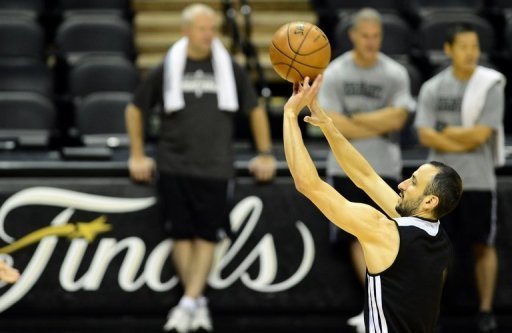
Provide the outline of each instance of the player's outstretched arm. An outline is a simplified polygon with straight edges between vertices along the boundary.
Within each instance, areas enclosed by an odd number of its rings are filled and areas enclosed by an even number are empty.
[[[311,116],[305,117],[305,121],[313,125],[320,127],[328,141],[332,151],[338,163],[354,183],[357,186],[367,193],[372,200],[390,217],[400,217],[395,208],[398,201],[399,197],[395,190],[390,187],[375,171],[367,161],[337,129],[327,114],[320,106],[315,96],[309,105],[311,112]]]
[[[310,88],[308,78],[301,88],[298,84],[294,84],[294,93],[285,106],[283,130],[285,153],[286,159],[297,189],[315,204],[331,222],[357,237],[362,244],[368,268],[371,272],[379,272],[390,266],[396,256],[398,249],[398,232],[394,223],[385,217],[382,213],[370,206],[349,201],[319,177],[317,170],[304,144],[301,131],[298,125],[298,114],[308,103],[312,96],[316,96],[321,80],[316,81]]]
[[[318,91],[319,86],[319,82],[315,82],[311,87],[309,84],[309,78],[306,78],[302,87],[298,82],[293,85],[294,92],[285,105],[284,109],[283,136],[285,155],[288,166],[297,188],[301,192],[308,188],[316,186],[322,181],[319,176],[316,168],[306,148],[303,140],[301,131],[298,125],[298,116],[302,109],[306,107],[311,101]]]

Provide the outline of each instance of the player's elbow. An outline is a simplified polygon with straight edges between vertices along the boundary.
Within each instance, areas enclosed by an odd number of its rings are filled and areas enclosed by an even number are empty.
[[[474,141],[476,147],[475,148],[487,142],[492,135],[493,133],[492,129],[486,129],[488,128],[481,130],[476,132],[474,136],[473,134],[473,143]]]
[[[418,139],[421,145],[433,148],[434,145],[436,132],[432,129],[428,128],[422,128],[418,130]]]
[[[396,131],[401,131],[404,127],[407,121],[407,116],[399,116],[392,124],[393,130]]]
[[[409,115],[406,109],[400,108],[393,117],[393,121],[391,123],[391,129],[394,131],[399,131],[403,129],[406,124],[409,117]]]
[[[295,178],[294,181],[295,186],[296,190],[306,196],[306,197],[315,190],[318,186],[320,179],[317,177],[308,177],[306,178],[298,178],[300,179]]]

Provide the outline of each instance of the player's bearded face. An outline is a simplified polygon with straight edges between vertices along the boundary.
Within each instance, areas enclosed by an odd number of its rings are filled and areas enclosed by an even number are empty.
[[[400,200],[396,206],[395,208],[396,210],[402,217],[411,216],[415,215],[419,210],[419,207],[424,197],[423,195],[417,198],[408,198],[408,199],[404,197],[404,191],[400,191]]]

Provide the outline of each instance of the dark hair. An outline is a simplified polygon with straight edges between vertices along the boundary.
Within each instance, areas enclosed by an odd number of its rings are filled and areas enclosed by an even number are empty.
[[[458,34],[471,32],[477,34],[477,32],[474,27],[470,24],[466,23],[459,23],[450,27],[447,31],[445,38],[445,43],[447,43],[451,45],[453,45]]]
[[[439,203],[433,212],[433,213],[437,219],[449,213],[457,206],[463,191],[463,186],[461,178],[457,172],[451,167],[438,161],[430,161],[428,164],[432,165],[438,169],[438,173],[434,177],[429,185],[425,188],[424,193],[426,195],[436,195],[439,199]]]

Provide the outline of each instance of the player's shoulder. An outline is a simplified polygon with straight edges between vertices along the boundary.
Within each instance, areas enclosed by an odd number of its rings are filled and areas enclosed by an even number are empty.
[[[348,51],[338,56],[331,61],[326,70],[338,70],[351,65],[353,62],[352,58],[351,51]]]
[[[379,53],[379,63],[390,73],[394,75],[399,74],[403,75],[407,74],[407,70],[405,66],[389,56],[382,53]]]
[[[435,75],[424,82],[421,88],[421,90],[430,91],[436,90],[439,86],[444,84],[443,83],[448,79],[449,79],[450,71],[450,67],[448,67]]]
[[[323,73],[324,78],[324,82],[328,82],[332,81],[334,82],[338,82],[344,78],[340,73],[345,73],[348,65],[349,67],[350,56],[347,52],[333,59],[326,68]]]
[[[244,66],[241,65],[237,60],[232,57],[230,57],[232,65],[234,75],[237,82],[244,79],[249,76],[249,74]]]
[[[230,59],[233,67],[236,72],[244,72],[245,70],[243,66],[235,59],[231,56],[230,55]]]

